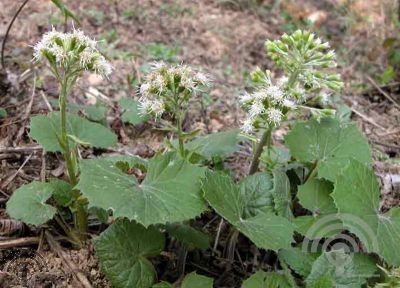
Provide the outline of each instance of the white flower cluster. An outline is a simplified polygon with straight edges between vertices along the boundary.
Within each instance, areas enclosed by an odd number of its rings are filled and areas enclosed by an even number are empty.
[[[210,86],[210,78],[204,73],[195,71],[191,68],[185,65],[174,65],[170,66],[163,62],[156,62],[151,64],[151,69],[150,73],[146,75],[143,83],[140,87],[140,93],[141,97],[139,98],[141,114],[153,114],[157,117],[161,115],[166,110],[171,112],[171,106],[177,101],[181,103],[188,101],[193,92],[197,90],[201,86]]]
[[[113,69],[109,62],[105,58],[97,49],[97,42],[84,34],[82,31],[74,29],[71,33],[65,33],[59,32],[54,29],[44,34],[41,40],[34,47],[34,58],[36,61],[40,61],[44,59],[49,59],[50,63],[64,68],[68,66],[73,67],[77,70],[87,70],[92,71],[104,77],[108,77],[111,73]]]
[[[282,120],[284,113],[296,107],[296,103],[290,99],[284,88],[287,82],[287,78],[283,77],[277,81],[276,85],[271,84],[258,89],[250,94],[246,92],[240,98],[240,102],[248,110],[247,118],[243,121],[242,130],[245,133],[250,133],[256,128],[255,124],[261,120],[269,125],[279,125]]]

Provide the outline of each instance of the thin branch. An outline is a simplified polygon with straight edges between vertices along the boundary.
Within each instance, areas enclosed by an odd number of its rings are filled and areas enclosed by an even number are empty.
[[[2,43],[1,52],[1,64],[3,69],[5,69],[4,54],[5,48],[9,33],[16,19],[24,7],[28,2],[30,0],[25,0],[21,5],[17,11],[14,15],[11,21],[8,26]]]

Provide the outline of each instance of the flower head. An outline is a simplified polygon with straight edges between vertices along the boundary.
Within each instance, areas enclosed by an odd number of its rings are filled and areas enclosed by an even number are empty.
[[[243,132],[248,134],[252,132],[254,129],[253,122],[254,122],[252,118],[248,118],[244,120],[241,129]]]
[[[282,120],[283,116],[283,114],[281,111],[281,110],[273,108],[268,108],[266,111],[267,120],[270,124],[279,125]]]
[[[151,71],[144,77],[144,81],[140,87],[140,97],[139,99],[141,110],[144,113],[160,116],[165,111],[174,112],[177,102],[179,102],[179,106],[184,106],[188,103],[189,99],[194,92],[200,89],[201,86],[209,86],[210,81],[208,76],[204,73],[193,70],[191,67],[184,65],[168,65],[164,62],[155,62],[151,64]]]
[[[46,59],[53,65],[77,71],[86,70],[94,72],[104,77],[108,77],[112,71],[112,66],[98,50],[96,41],[87,36],[80,30],[75,29],[69,33],[58,32],[53,28],[52,30],[44,34],[41,40],[33,47],[34,51],[34,60],[39,61]]]

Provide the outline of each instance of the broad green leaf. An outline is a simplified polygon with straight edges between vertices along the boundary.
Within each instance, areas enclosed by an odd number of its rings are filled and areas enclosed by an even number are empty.
[[[182,283],[181,288],[213,288],[213,279],[205,276],[199,275],[195,272],[193,272],[187,275],[186,275]]]
[[[338,209],[340,217],[345,227],[358,236],[366,248],[368,252],[374,252],[380,255],[388,264],[400,266],[400,251],[398,248],[400,241],[400,208],[393,208],[385,213],[379,213],[379,207],[380,197],[379,184],[373,171],[367,166],[354,160],[343,170],[343,172],[337,179],[332,196]]]
[[[76,138],[82,143],[87,143],[94,147],[101,148],[106,148],[115,145],[118,137],[107,128],[97,123],[91,122],[85,119],[72,114],[67,113],[67,133],[73,137],[69,137],[69,143],[70,147],[74,147],[77,145],[77,141],[73,141],[72,138]],[[47,116],[41,115],[32,117],[30,127],[30,136],[40,144],[46,151],[53,152],[62,151],[58,140],[60,137],[61,130],[60,125],[60,112],[50,112]]]
[[[270,175],[266,173],[256,173],[245,178],[240,184],[240,190],[244,203],[243,218],[254,216],[262,211],[267,212],[274,212],[274,207],[272,191],[273,187],[273,182]]]
[[[371,163],[371,154],[367,139],[358,129],[355,124],[346,123],[342,123],[338,120],[333,118],[322,118],[319,122],[314,119],[306,122],[297,123],[290,133],[285,137],[285,141],[289,148],[292,155],[300,161],[305,162],[317,161],[318,177],[334,181],[341,171],[348,163],[350,159],[355,159],[363,163],[367,164]]]
[[[156,156],[149,161],[147,176],[140,185],[134,176],[125,174],[115,164],[103,159],[84,160],[80,162],[80,181],[77,187],[89,201],[89,206],[94,206],[113,211],[114,218],[125,217],[138,222],[147,227],[152,224],[164,224],[168,222],[178,222],[191,219],[199,215],[206,209],[205,204],[200,194],[200,180],[203,176],[205,169],[191,164],[182,159],[177,159],[173,153]]]
[[[326,287],[336,287],[357,288],[361,288],[366,282],[368,278],[376,276],[375,275],[377,268],[372,258],[367,255],[361,254],[354,254],[352,255],[344,253],[341,249],[336,251],[324,252],[313,264],[311,272],[306,279],[307,288]],[[332,286],[326,286],[330,284]]]
[[[95,241],[96,254],[99,258],[102,270],[114,288],[143,288],[151,287],[157,277],[152,263],[146,258],[158,255],[163,250],[165,243],[164,235],[154,227],[145,228],[139,224],[124,219],[116,222],[100,235]]]
[[[271,212],[264,212],[264,209],[260,210],[255,216],[245,218],[245,210],[246,200],[243,191],[229,176],[214,172],[214,173],[209,172],[203,184],[204,196],[211,206],[223,217],[256,244],[259,248],[270,249],[276,251],[282,248],[289,248],[293,238],[293,226],[286,218],[276,215]]]
[[[205,136],[199,137],[192,141],[185,144],[185,148],[191,151],[194,151],[199,154],[206,158],[217,157],[223,157],[228,155],[238,150],[239,134],[239,130],[235,129],[229,131],[210,134]]]
[[[50,183],[34,181],[17,189],[10,198],[7,203],[7,212],[11,217],[22,221],[28,224],[39,225],[51,220],[57,211],[56,208],[45,203],[54,193],[54,186]]]
[[[274,202],[274,208],[278,215],[283,216],[289,219],[293,219],[293,214],[291,209],[292,201],[289,178],[287,177],[286,173],[277,170],[273,172],[274,180],[274,187],[272,191]]]
[[[333,237],[339,234],[343,230],[344,230],[342,222],[337,214],[328,214],[326,215],[306,215],[297,217],[291,220],[295,226],[295,230],[299,233],[305,236],[309,239],[318,239],[328,237]]]
[[[242,285],[242,288],[291,288],[291,287],[284,275],[279,274],[275,272],[270,272],[258,271],[245,280]]]
[[[296,248],[285,249],[279,250],[279,259],[283,260],[287,264],[298,274],[304,277],[308,276],[310,274],[314,261],[320,256],[316,253],[309,253],[301,250],[301,248],[295,247]]]
[[[122,115],[122,118],[121,118],[123,122],[127,122],[133,125],[138,125],[143,123],[149,120],[151,118],[147,115],[141,113],[139,109],[139,105],[138,101],[135,100],[130,98],[122,98],[119,102],[120,107],[124,109],[125,110]]]
[[[301,216],[293,219],[293,222],[296,226],[296,231],[310,239],[317,239],[327,237],[333,237],[340,233],[343,229],[343,226],[337,214],[337,209],[331,197],[331,194],[333,190],[333,186],[331,182],[323,179],[311,179],[304,184],[299,186],[297,196],[301,205],[313,213],[312,215]]]
[[[190,248],[195,247],[203,250],[208,248],[210,240],[208,235],[194,228],[187,224],[181,223],[175,223],[173,224],[167,224],[166,229],[170,236],[180,241],[186,245]]]
[[[330,195],[333,190],[333,186],[331,182],[324,180],[315,179],[311,179],[304,184],[298,187],[298,191],[297,196],[301,205],[310,211],[314,214],[318,215],[325,214],[333,214],[338,212],[333,201]]]

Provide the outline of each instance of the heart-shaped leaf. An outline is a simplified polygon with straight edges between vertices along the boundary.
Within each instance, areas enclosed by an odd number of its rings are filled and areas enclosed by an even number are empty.
[[[52,219],[57,211],[57,208],[45,203],[54,193],[57,188],[57,185],[53,185],[53,183],[49,183],[34,181],[17,189],[10,198],[7,203],[7,212],[11,217],[22,221],[28,224],[37,225],[43,224]]]
[[[96,254],[100,261],[102,270],[115,288],[136,288],[151,287],[156,278],[156,273],[152,263],[146,258],[158,255],[164,248],[165,242],[164,235],[154,227],[145,228],[141,225],[124,219],[118,221],[112,225],[98,237],[95,241]]]
[[[80,164],[81,170],[80,181],[77,187],[89,201],[89,206],[94,206],[113,211],[114,217],[125,217],[138,222],[147,227],[152,224],[164,224],[168,222],[178,222],[191,219],[199,215],[206,209],[204,201],[201,196],[200,180],[203,176],[205,169],[189,163],[182,159],[178,159],[174,153],[155,156],[149,161],[147,174],[143,182],[139,184],[135,177],[124,173],[114,164],[104,159],[83,160]]]
[[[115,145],[118,137],[107,128],[97,123],[95,123],[75,115],[67,113],[67,133],[69,136],[69,143],[72,148],[81,143],[99,148],[106,148]],[[60,124],[60,112],[52,112],[45,116],[41,115],[32,117],[30,125],[30,136],[40,144],[46,151],[53,152],[62,151],[59,141],[61,131]]]
[[[400,242],[400,208],[393,208],[385,213],[380,213],[379,210],[380,195],[379,184],[373,171],[367,166],[353,159],[348,166],[344,169],[342,174],[337,179],[332,196],[338,209],[340,217],[345,227],[358,236],[365,246],[368,252],[375,252],[385,259],[389,264],[399,266],[400,264],[400,251],[397,246]]]
[[[293,239],[293,226],[286,218],[276,215],[271,211],[272,207],[268,207],[268,200],[265,207],[258,207],[256,216],[246,217],[245,211],[246,209],[246,193],[241,192],[246,188],[240,188],[229,176],[214,172],[214,173],[209,172],[203,184],[203,188],[206,199],[213,208],[223,217],[256,244],[259,248],[269,249],[277,251],[281,248],[289,248]],[[271,186],[267,186],[259,192],[262,193],[271,193],[267,188]],[[249,182],[246,181],[244,185]]]
[[[338,120],[333,118],[322,118],[319,122],[314,119],[304,122],[297,123],[289,134],[285,136],[285,141],[290,149],[291,155],[302,162],[306,162],[317,161],[318,177],[334,181],[339,173],[348,163],[350,159],[355,159],[363,163],[367,164],[371,163],[371,154],[367,139],[357,128],[355,124],[347,123],[342,123]]]

